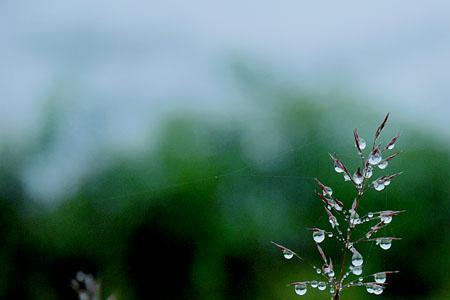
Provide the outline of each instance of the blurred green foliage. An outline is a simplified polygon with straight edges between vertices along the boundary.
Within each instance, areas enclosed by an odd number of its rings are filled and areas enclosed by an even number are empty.
[[[104,153],[113,157],[107,166],[85,177],[76,193],[49,206],[33,200],[25,193],[20,172],[30,153],[46,154],[53,132],[62,120],[49,117],[51,125],[31,148],[21,152],[2,147],[0,177],[0,237],[0,297],[8,299],[76,299],[68,284],[77,270],[92,272],[103,281],[104,295],[114,293],[121,299],[295,299],[293,289],[285,287],[288,282],[314,277],[310,264],[284,260],[269,241],[277,241],[295,250],[312,264],[319,264],[320,260],[307,227],[328,227],[321,203],[314,196],[314,176],[332,186],[337,196],[349,206],[355,193],[333,169],[328,154],[334,152],[353,169],[359,161],[353,146],[352,128],[357,126],[362,136],[369,141],[384,112],[373,112],[354,101],[338,101],[333,104],[317,101],[315,96],[287,91],[275,93],[274,100],[263,100],[253,105],[265,107],[267,114],[232,120],[214,120],[202,115],[173,116],[165,125],[160,137],[144,155],[120,155]],[[450,297],[449,275],[450,248],[449,223],[450,203],[448,195],[449,179],[448,144],[410,124],[398,122],[394,111],[383,136],[385,142],[399,130],[403,133],[397,146],[403,153],[389,165],[389,172],[405,171],[384,192],[369,192],[361,204],[362,210],[406,209],[407,213],[395,218],[387,233],[404,238],[394,243],[392,249],[387,252],[367,243],[361,250],[367,260],[367,272],[398,269],[401,273],[392,277],[382,299],[446,299]],[[344,299],[367,299],[376,297],[356,288],[344,293]],[[328,299],[327,295],[310,290],[305,299]],[[326,253],[338,255],[337,245],[325,242]]]

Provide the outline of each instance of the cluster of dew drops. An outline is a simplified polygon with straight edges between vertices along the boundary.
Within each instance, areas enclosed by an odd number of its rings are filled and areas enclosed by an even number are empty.
[[[351,274],[359,277],[344,286],[346,287],[359,286],[364,286],[368,293],[376,295],[382,294],[388,273],[397,273],[397,271],[385,271],[362,277],[364,260],[362,255],[355,249],[352,243],[349,243],[348,248],[352,253],[350,269],[343,276],[343,281]],[[381,150],[377,147],[372,150],[367,159],[366,164],[362,173],[359,169],[350,177],[347,171],[335,159],[334,168],[337,173],[342,173],[346,182],[352,180],[359,187],[367,179],[371,178],[373,174],[373,169],[376,165],[380,170],[386,169],[390,160],[398,154],[391,155],[383,159]],[[352,208],[347,213],[344,209],[343,214],[352,226],[377,219],[384,225],[391,223],[393,216],[399,213],[394,211],[369,212],[366,216],[361,218]],[[324,281],[313,280],[293,283],[295,293],[301,296],[306,294],[309,286],[320,291],[328,290],[332,296],[335,292],[335,288],[331,280],[329,281],[329,285]],[[317,245],[323,242],[326,237],[332,238],[334,233],[317,228],[312,228],[312,234],[313,240]],[[372,187],[377,191],[381,191],[390,184],[391,180],[395,175],[380,177],[371,183]],[[381,249],[386,250],[391,248],[393,238],[384,237],[374,239],[376,243]],[[324,271],[314,266],[313,267],[317,274],[327,276],[330,280],[335,276],[333,269]],[[295,253],[288,249],[283,247],[282,250],[284,257],[289,260],[294,257]],[[397,135],[386,145],[385,150],[390,150],[394,149],[396,141],[399,136]],[[358,136],[359,149],[364,150],[367,145],[366,141],[362,138]],[[324,196],[331,196],[333,192],[330,187],[322,186],[323,190]],[[327,206],[330,211],[332,206],[339,211],[343,210],[338,203],[333,202]],[[332,227],[338,226],[337,219],[329,219]],[[368,240],[376,230],[371,230],[365,236]],[[345,242],[341,235],[333,236],[341,242]],[[373,277],[373,282],[364,282],[364,279]]]
[[[373,167],[376,166],[382,170],[386,169],[389,164],[389,160],[393,158],[395,155],[383,159],[381,151],[376,147],[370,154],[367,159],[368,165],[363,174],[358,170],[353,174],[352,178],[347,174],[344,171],[339,164],[335,162],[334,168],[337,173],[343,173],[344,179],[345,181],[349,181],[353,179],[356,184],[361,184],[365,178],[370,179],[373,174]],[[390,178],[380,178],[372,182],[373,188],[377,191],[381,191],[385,189],[391,182]],[[395,136],[391,141],[386,147],[386,150],[394,150],[398,136]],[[365,150],[367,145],[366,141],[363,138],[359,137],[359,146],[361,150]]]
[[[383,293],[384,289],[383,285],[386,281],[388,272],[379,272],[366,277],[373,277],[374,281],[375,282],[363,283],[365,277],[358,277],[358,279],[348,284],[348,287],[357,286],[365,286],[367,292],[375,295],[379,295]],[[324,281],[311,280],[313,281],[309,281],[297,282],[293,283],[295,293],[300,296],[306,295],[309,286],[314,289],[321,291],[327,290],[328,284]],[[351,273],[358,276],[362,275],[363,271],[363,258],[361,254],[354,249],[351,261],[350,271],[344,275],[344,279]],[[325,230],[315,229],[313,232],[313,240],[318,244],[324,241],[326,236],[333,237],[333,232],[326,232]],[[283,255],[285,259],[290,260],[294,257],[295,253],[288,249],[283,249]],[[332,296],[335,292],[335,288],[330,283],[328,291]],[[313,266],[313,268],[317,274],[321,274],[324,272],[319,268]],[[331,271],[325,274],[331,278],[335,276],[334,271]],[[390,244],[386,245],[380,247],[386,250],[390,248]],[[389,223],[392,218],[390,218]]]

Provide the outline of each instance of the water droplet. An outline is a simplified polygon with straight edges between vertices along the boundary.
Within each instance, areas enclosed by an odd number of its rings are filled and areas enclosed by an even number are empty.
[[[88,293],[84,291],[80,291],[79,294],[79,299],[82,300],[89,300],[90,297]]]
[[[86,274],[80,271],[79,270],[76,274],[76,279],[81,282],[83,282],[85,280],[86,276]]]
[[[386,160],[381,161],[378,165],[378,167],[381,169],[385,169],[388,165],[388,161]]]
[[[318,286],[318,282],[314,280],[313,282],[312,280],[310,284],[312,288],[316,288]]]
[[[364,178],[360,172],[359,169],[354,173],[353,177],[353,181],[357,184],[359,185],[360,184],[363,182]]]
[[[391,182],[391,180],[387,179],[386,180],[385,179],[383,184],[386,186],[388,186]]]
[[[325,282],[320,281],[318,284],[318,288],[320,291],[324,291],[325,290],[327,285],[326,284]]]
[[[353,274],[359,276],[357,275],[361,275],[363,271],[362,266],[356,266],[352,268],[352,272]]]
[[[374,285],[373,292],[375,295],[378,295],[382,294],[383,290],[383,287],[379,285],[376,285],[375,287]]]
[[[305,295],[307,291],[307,285],[304,283],[297,283],[299,284],[295,284],[294,289],[295,289],[295,293],[298,295]]]
[[[360,282],[361,282],[365,279],[363,277],[359,277],[358,280]]]
[[[351,179],[349,175],[348,174],[344,174],[344,181],[350,181]]]
[[[350,224],[353,225],[353,226],[361,223],[361,221],[358,214],[357,215],[356,211],[352,210],[352,211],[350,215]]]
[[[360,266],[363,264],[363,258],[361,254],[353,248],[352,249],[353,254],[352,257],[352,263],[355,267]]]
[[[316,268],[316,272],[317,274],[321,274],[321,272],[320,268]]]
[[[375,150],[369,155],[368,160],[369,164],[373,165],[377,165],[382,159],[381,155],[378,150]]]
[[[323,195],[326,196],[332,196],[333,192],[333,190],[329,187],[325,186],[323,189]]]
[[[329,219],[329,223],[331,224],[332,228],[336,228],[334,227],[339,226],[339,224],[337,220],[334,216],[330,216]]]
[[[336,161],[334,164],[334,168],[337,173],[341,173],[344,172],[344,171]]]
[[[329,238],[333,237],[333,233],[332,232],[328,232],[328,236]]]
[[[335,272],[332,270],[330,270],[327,275],[331,278],[333,278],[335,276]]]
[[[283,251],[283,255],[287,260],[288,258],[288,260],[293,258],[294,254],[292,251],[285,249]]]
[[[387,148],[389,150],[391,150],[395,148],[395,143],[390,144]]]
[[[373,213],[371,212],[369,212],[368,215],[369,218],[372,218],[373,217]]]
[[[383,181],[377,180],[373,182],[373,186],[375,190],[380,191],[382,191],[385,187],[385,185]]]
[[[335,290],[332,286],[329,291],[331,293],[329,294],[334,294],[335,292]]]
[[[321,243],[325,238],[325,234],[323,230],[314,230],[313,233],[313,238],[316,243]]]
[[[391,248],[392,244],[392,239],[388,238],[379,238],[381,239],[377,239],[377,243],[383,250],[387,250]]]
[[[361,150],[364,150],[365,149],[367,144],[365,140],[363,138],[359,137],[359,145]]]
[[[370,165],[365,169],[364,176],[366,178],[371,178],[373,174],[373,169]]]
[[[367,292],[372,294],[379,295],[383,292],[383,287],[381,285],[375,284],[366,284],[366,288]]]
[[[391,223],[392,219],[392,215],[388,214],[381,214],[380,216],[380,220],[386,224],[387,224]]]
[[[374,274],[374,278],[377,283],[385,283],[386,281],[386,274],[385,272],[382,272]]]

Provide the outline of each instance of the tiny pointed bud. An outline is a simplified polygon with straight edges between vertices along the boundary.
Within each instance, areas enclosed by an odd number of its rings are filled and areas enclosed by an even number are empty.
[[[385,126],[385,124],[386,124],[389,117],[389,113],[387,113],[387,114],[382,122],[377,129],[376,133],[375,134],[375,140],[380,136],[381,132]]]
[[[358,205],[358,203],[357,198],[355,198],[352,204],[351,210],[354,211],[357,209]]]
[[[394,149],[394,148],[396,144],[396,142],[400,135],[399,134],[397,135],[391,139],[391,141],[387,144],[385,149],[390,150]]]
[[[324,207],[326,208],[324,208],[327,213],[329,220],[330,225],[331,223],[332,228],[336,228],[334,227],[339,226],[339,224],[336,218],[331,212],[328,208]]]
[[[359,137],[357,129],[355,127],[353,134],[354,132],[354,137],[355,145],[356,149],[357,147],[358,153],[361,153],[363,149],[362,148],[360,142],[360,137]]]
[[[315,179],[315,180],[321,188],[322,190],[323,195],[326,196],[332,196],[333,192],[333,191],[330,187],[326,186],[316,178]]]
[[[391,160],[399,154],[399,152],[398,152],[394,153],[394,154],[389,156],[385,158],[386,161],[390,161]]]
[[[334,206],[333,206],[336,211],[342,211],[344,206],[343,202],[336,198],[334,198]]]
[[[323,250],[320,246],[319,244],[316,244],[318,251],[325,264],[327,264],[327,260],[325,254]]]

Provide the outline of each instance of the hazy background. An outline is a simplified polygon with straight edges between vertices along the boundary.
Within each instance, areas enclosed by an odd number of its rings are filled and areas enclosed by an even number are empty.
[[[380,0],[375,4],[347,1],[338,3],[290,1],[229,1],[220,4],[207,1],[31,1],[1,0],[0,9],[0,297],[10,299],[76,299],[68,284],[77,270],[87,270],[102,279],[106,294],[113,292],[121,299],[292,299],[296,297],[286,283],[313,277],[310,266],[285,261],[269,242],[275,240],[297,250],[315,265],[320,261],[306,227],[327,226],[320,203],[313,196],[315,175],[330,183],[349,206],[353,193],[333,170],[327,154],[335,151],[354,169],[357,161],[351,134],[356,125],[367,141],[386,112],[391,112],[392,120],[385,132],[385,142],[396,133],[402,134],[398,147],[403,153],[387,170],[406,172],[382,193],[370,193],[362,210],[405,209],[409,212],[395,219],[387,234],[404,237],[386,252],[370,244],[363,250],[369,271],[397,269],[403,271],[394,277],[382,297],[386,299],[444,299],[450,296],[448,269],[450,258],[449,187],[450,3],[443,1],[396,3]],[[345,298],[360,299],[372,298],[362,289],[355,289]],[[308,290],[307,299],[327,299],[327,295]]]

